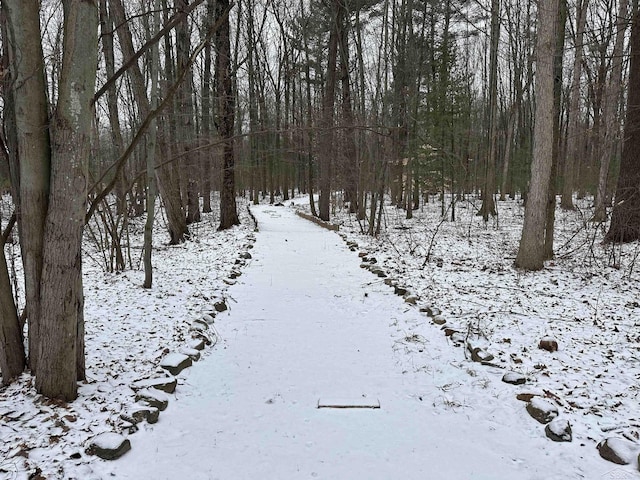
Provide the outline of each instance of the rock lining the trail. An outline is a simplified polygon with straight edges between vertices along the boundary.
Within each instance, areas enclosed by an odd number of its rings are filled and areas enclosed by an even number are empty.
[[[192,360],[189,356],[182,353],[169,353],[162,359],[159,366],[168,371],[173,375],[177,375],[186,368],[190,367],[192,364]]]
[[[620,465],[628,465],[633,463],[636,459],[640,460],[640,445],[639,445],[628,440],[616,437],[609,437],[599,443],[597,446],[600,456],[604,459]]]
[[[556,418],[547,424],[545,428],[545,433],[547,437],[556,442],[572,442],[572,431],[570,423],[565,419],[560,418]]]
[[[119,434],[111,432],[107,432],[98,435],[89,440],[88,446],[86,450],[88,454],[92,454],[106,460],[113,460],[119,458],[131,449],[131,443],[127,438]]]
[[[157,389],[163,391],[167,393],[174,393],[177,386],[177,379],[172,376],[170,377],[163,377],[142,379],[135,382],[130,386],[135,391],[152,388]]]
[[[558,408],[550,402],[540,397],[533,397],[527,405],[526,408],[530,415],[541,424],[546,424],[559,416]]]

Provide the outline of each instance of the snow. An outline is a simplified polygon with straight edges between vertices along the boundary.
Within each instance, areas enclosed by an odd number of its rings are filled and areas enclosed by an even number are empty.
[[[392,207],[385,211],[386,230],[376,239],[361,234],[356,218],[338,210],[339,231],[359,247],[351,252],[341,237],[295,215],[295,208],[268,206],[251,207],[260,224],[252,254],[236,281],[227,281],[240,252],[247,250],[252,228],[242,208],[244,226],[218,233],[214,216],[193,227],[194,240],[172,248],[157,244],[155,286],[150,292],[140,288],[143,272],[107,273],[85,255],[88,382],[81,384],[79,400],[69,405],[59,405],[36,396],[29,375],[0,392],[0,470],[24,479],[39,469],[46,478],[193,479],[311,478],[582,479],[609,479],[612,473],[638,479],[637,465],[619,467],[600,458],[595,445],[606,436],[619,435],[637,444],[640,431],[640,333],[637,271],[633,268],[639,245],[601,246],[602,228],[584,221],[589,212],[557,212],[557,259],[540,272],[524,273],[512,267],[522,222],[523,206],[513,201],[499,203],[500,221],[483,225],[472,199],[457,205],[457,221],[439,223],[439,205],[432,202],[408,221]],[[121,413],[133,407],[132,382],[159,374],[158,364],[166,354],[192,344],[189,324],[209,313],[221,298],[230,308],[215,317],[216,347],[206,348],[202,359],[180,374],[178,387],[156,425],[141,424],[129,437],[133,450],[114,462],[103,461],[84,452],[85,440],[105,431],[122,431]],[[561,407],[562,417],[573,427],[573,443],[558,444],[546,438],[543,426],[530,417],[516,394],[533,394]],[[377,259],[376,265],[418,299],[416,307],[408,304],[377,276],[359,266],[362,252]],[[318,401],[355,401],[362,398],[380,401],[380,409],[317,409]],[[469,342],[496,356],[491,367],[471,361],[465,353]],[[446,326],[457,331],[455,344],[421,309],[428,308],[446,318]],[[529,382],[521,387],[502,383],[501,377],[510,370],[524,373]],[[549,354],[537,346],[546,335],[558,341],[561,350]]]

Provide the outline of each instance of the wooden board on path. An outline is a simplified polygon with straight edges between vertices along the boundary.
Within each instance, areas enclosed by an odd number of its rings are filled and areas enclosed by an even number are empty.
[[[380,409],[380,403],[378,399],[372,399],[364,397],[356,398],[358,397],[346,399],[342,398],[327,398],[319,399],[317,407],[319,409],[325,408],[326,409]]]

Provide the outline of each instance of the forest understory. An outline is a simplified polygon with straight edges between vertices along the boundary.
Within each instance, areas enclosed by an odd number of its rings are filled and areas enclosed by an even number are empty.
[[[530,422],[544,435],[543,428],[528,416],[517,395],[536,394],[554,403],[573,429],[573,442],[585,446],[585,455],[598,455],[595,444],[608,437],[621,437],[637,444],[640,439],[640,329],[637,264],[640,244],[613,245],[601,243],[607,225],[590,223],[592,199],[576,201],[577,211],[556,210],[556,257],[540,272],[525,272],[513,268],[525,209],[519,200],[497,202],[498,215],[485,224],[477,214],[481,201],[471,196],[456,203],[456,221],[442,220],[439,200],[434,196],[407,220],[405,211],[386,204],[383,232],[376,238],[363,235],[355,217],[338,208],[333,218],[354,251],[354,263],[373,257],[387,278],[371,275],[371,283],[394,281],[416,299],[405,308],[430,308],[446,324],[437,326],[426,312],[422,323],[411,326],[395,325],[395,349],[404,371],[429,375],[436,368],[426,355],[431,338],[449,333],[453,362],[464,374],[439,386],[442,393],[430,408],[455,411],[461,415],[477,401],[502,409],[521,404],[523,422]],[[71,404],[52,402],[37,394],[29,374],[0,391],[0,478],[97,479],[90,465],[98,459],[84,451],[89,438],[106,431],[126,432],[130,425],[120,417],[135,402],[132,382],[161,373],[157,363],[168,351],[176,351],[186,343],[192,321],[211,311],[214,303],[222,300],[233,310],[234,299],[227,295],[231,271],[243,268],[239,257],[251,243],[254,228],[244,201],[240,200],[241,226],[217,232],[217,214],[204,214],[202,222],[191,226],[191,239],[182,245],[169,246],[162,219],[157,222],[154,243],[155,284],[149,291],[141,287],[144,275],[136,257],[140,257],[144,218],[132,219],[129,233],[134,268],[120,273],[107,273],[95,242],[85,239],[84,268],[87,368],[88,380],[79,384],[79,398]],[[487,365],[472,361],[464,345],[471,339],[495,358]],[[19,247],[8,243],[6,252],[20,286]],[[504,371],[519,372],[527,378],[525,385],[513,386],[499,381]],[[551,337],[560,346],[555,353],[538,348],[541,339]],[[636,479],[638,465],[620,467],[620,473]],[[305,199],[294,199],[295,205],[274,208],[304,208]]]

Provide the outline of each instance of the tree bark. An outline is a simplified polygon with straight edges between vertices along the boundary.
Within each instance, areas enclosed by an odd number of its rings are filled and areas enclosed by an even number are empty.
[[[179,115],[178,126],[178,152],[182,157],[185,167],[187,185],[186,192],[187,202],[186,225],[201,221],[198,186],[201,175],[196,155],[192,151],[195,141],[195,136],[192,73],[189,63],[190,51],[190,31],[185,13],[183,21],[176,27],[177,71],[178,76],[184,74],[178,93],[177,103]],[[186,11],[189,6],[189,0],[177,0],[176,7],[179,11]]]
[[[498,90],[497,86],[498,82],[498,49],[500,30],[500,0],[492,0],[491,5],[491,13],[492,17],[491,24],[490,72],[489,73],[489,113],[488,117],[489,121],[488,142],[489,149],[487,159],[485,165],[485,176],[482,194],[482,204],[478,215],[482,216],[484,221],[487,222],[490,215],[493,216],[497,215],[496,207],[494,198],[496,182],[495,174],[497,157],[498,115]]]
[[[7,236],[16,220],[14,216],[10,221],[6,229],[7,235],[3,235],[0,245],[1,250],[0,255],[0,371],[2,375],[2,383],[6,385],[23,372],[26,365],[25,351],[23,345],[22,327],[18,317],[15,303],[13,298],[8,268],[4,251],[4,246]]]
[[[640,15],[638,7],[634,4],[631,31],[630,50],[631,54],[626,119],[624,125],[624,139],[621,163],[610,227],[605,237],[605,241],[619,243],[630,242],[640,239]]]
[[[216,76],[218,92],[218,131],[220,136],[225,142],[223,146],[223,164],[219,230],[224,230],[240,223],[237,212],[235,190],[234,139],[233,141],[234,129],[235,99],[233,93],[232,82],[231,61],[230,31],[229,12],[230,4],[228,0],[218,0],[218,14],[226,16],[216,33],[215,40],[217,53],[216,62]]]
[[[576,34],[574,44],[575,54],[573,68],[573,76],[570,90],[569,121],[567,133],[567,154],[565,158],[561,207],[566,210],[571,210],[575,209],[573,201],[573,190],[574,192],[576,162],[579,157],[580,135],[580,86],[582,74],[583,54],[583,42],[586,19],[586,15],[588,7],[588,0],[582,0],[578,2],[576,15],[577,19],[576,24]]]
[[[340,9],[338,0],[333,0],[331,4],[331,29],[329,38],[326,81],[323,95],[319,139],[320,150],[319,155],[320,168],[319,185],[320,189],[319,208],[319,216],[322,220],[329,221],[330,215],[330,200],[333,150],[333,133],[334,109],[336,82],[337,50],[338,44],[340,16]]]
[[[536,43],[537,61],[535,86],[536,96],[536,104],[534,134],[533,159],[531,169],[531,182],[525,209],[524,224],[517,257],[515,263],[517,267],[529,270],[539,270],[543,268],[545,257],[545,232],[546,216],[553,151],[554,81],[554,55],[556,47],[557,23],[559,0],[541,0],[539,4],[538,19],[538,35]]]
[[[18,189],[20,209],[18,220],[21,233],[21,245],[24,268],[26,303],[29,325],[29,363],[32,373],[38,374],[38,354],[40,339],[40,294],[43,256],[44,225],[49,199],[50,153],[49,124],[43,54],[40,38],[39,0],[4,0],[3,5],[7,14],[12,67],[14,71],[13,96],[15,104],[15,112],[20,185]]]
[[[98,33],[98,9],[96,1],[78,0],[63,1],[64,25],[63,61],[57,106],[52,119],[52,161],[50,201],[45,223],[41,299],[43,316],[40,327],[39,366],[36,376],[36,388],[43,395],[67,401],[75,400],[77,393],[77,378],[85,375],[78,371],[77,351],[83,348],[83,342],[77,335],[81,327],[83,301],[81,255],[82,237],[86,208],[88,167],[91,127],[93,116],[92,102],[95,89]]]
[[[592,220],[596,222],[602,222],[606,220],[606,210],[605,206],[607,194],[607,186],[611,161],[617,150],[620,128],[618,113],[621,95],[624,44],[625,34],[627,26],[628,0],[620,0],[616,26],[616,34],[614,46],[610,81],[605,96],[605,104],[603,116],[603,121],[605,128],[605,134],[600,162],[597,191],[595,198],[595,208]]]

